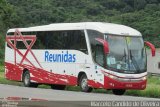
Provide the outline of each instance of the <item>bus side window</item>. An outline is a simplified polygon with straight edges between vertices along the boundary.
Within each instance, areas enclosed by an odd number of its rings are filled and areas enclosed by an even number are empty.
[[[87,47],[84,31],[77,30],[74,30],[70,31],[57,31],[39,32],[37,34],[37,38],[36,42],[33,47],[35,49],[39,49],[37,48],[44,49],[59,49],[74,50],[78,50],[86,54],[88,53],[87,48]]]
[[[104,37],[104,35],[100,32],[93,30],[87,30],[88,35],[89,39],[90,43],[89,41],[92,53],[92,57],[95,62],[102,66],[104,66],[104,61],[105,63],[104,59],[105,61],[103,48],[102,43],[101,45],[98,41],[97,42],[95,38],[99,38],[103,39]]]
[[[79,40],[80,40],[79,43],[80,43],[79,46],[79,50],[87,54],[88,54],[86,41],[84,31],[81,31],[80,34],[81,34]]]
[[[41,32],[36,32],[36,36],[37,38],[32,48],[33,49],[45,49],[45,38],[44,33],[46,32],[39,31]]]
[[[76,30],[72,30],[74,31],[65,31],[67,32],[63,33],[64,41],[63,39],[64,42],[62,43],[65,43],[65,48],[68,49],[74,50],[78,50],[86,54],[88,54],[86,41],[84,33],[84,31]]]
[[[27,46],[26,48],[25,44],[23,40],[18,40],[17,39],[16,44],[17,49],[27,49]],[[31,35],[36,35],[36,32],[21,32],[22,34],[22,36]],[[28,45],[32,42],[30,40],[26,40],[26,41]]]
[[[22,42],[24,41],[17,41],[16,45],[17,49],[27,49],[24,43]]]
[[[104,66],[104,61],[105,57],[104,59],[104,53],[103,46],[98,44],[96,44],[96,45],[95,49],[96,47],[95,51],[95,60],[99,65]]]

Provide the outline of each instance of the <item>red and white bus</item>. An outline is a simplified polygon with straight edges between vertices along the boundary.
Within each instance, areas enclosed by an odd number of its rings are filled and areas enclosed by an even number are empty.
[[[153,45],[148,42],[144,42],[142,36],[140,32],[132,28],[123,25],[107,23],[95,22],[83,22],[79,23],[66,23],[52,24],[25,28],[21,28],[9,29],[6,36],[5,55],[5,76],[8,80],[23,81],[25,87],[36,87],[40,84],[48,84],[52,86],[50,88],[64,90],[66,85],[75,86],[80,86],[82,91],[87,92],[91,92],[93,88],[102,88],[112,90],[114,94],[118,95],[122,95],[125,91],[129,89],[133,89],[142,90],[146,88],[147,64],[146,53],[144,43],[150,47],[152,51],[153,57],[155,54],[155,49]]]

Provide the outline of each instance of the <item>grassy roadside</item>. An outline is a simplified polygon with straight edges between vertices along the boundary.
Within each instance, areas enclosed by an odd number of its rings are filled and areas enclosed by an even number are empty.
[[[148,97],[156,98],[160,98],[160,77],[154,76],[148,76],[147,86],[145,90],[128,90],[126,94],[127,95],[139,96]]]
[[[160,77],[152,76],[148,76],[148,80],[147,87],[145,90],[128,90],[125,94],[125,95],[140,96],[145,97],[160,98]],[[5,79],[4,76],[4,67],[2,66],[0,66],[0,84],[4,84],[15,85],[22,86],[24,85],[20,82],[10,81]],[[68,86],[67,85],[66,90],[73,91],[80,91],[80,88],[76,86],[72,87],[74,86]],[[111,93],[111,91],[107,91],[103,89],[97,89],[93,90],[93,92],[100,93]],[[50,88],[50,86],[46,85],[40,85],[39,88]]]

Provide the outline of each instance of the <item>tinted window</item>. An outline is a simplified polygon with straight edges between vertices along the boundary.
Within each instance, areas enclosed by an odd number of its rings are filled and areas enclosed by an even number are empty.
[[[85,38],[84,31],[67,31],[63,33],[64,37],[64,42],[66,50],[67,49],[73,49],[81,51],[85,53],[87,53],[87,47]]]
[[[45,47],[46,43],[45,45],[45,38],[46,32],[37,32],[36,35],[37,38],[33,46],[32,45],[32,49],[45,49],[46,45]]]
[[[87,48],[86,41],[84,31],[76,30],[72,30],[74,31],[54,31],[42,32],[44,31],[36,32],[29,32],[31,33],[27,32],[28,33],[24,32],[21,34],[27,35],[31,35],[35,34],[37,38],[35,43],[32,48],[33,49],[65,49],[78,50],[85,53],[89,53],[87,52]],[[17,43],[17,48],[22,49],[27,49],[21,45],[24,43],[18,42]]]
[[[18,49],[26,49],[26,47],[23,42],[24,41],[17,41],[16,46]]]
[[[63,33],[58,31],[56,32],[47,32],[45,39],[46,47],[46,49],[64,49],[64,45],[65,45],[63,41],[64,41],[64,39],[62,34]]]
[[[90,44],[92,52],[92,56],[95,62],[102,66],[104,66],[104,60],[102,60],[104,56],[103,47],[102,49],[103,45],[101,43],[96,40],[96,38],[104,39],[104,38],[103,34],[97,31],[91,30],[87,30],[88,36],[89,36]]]

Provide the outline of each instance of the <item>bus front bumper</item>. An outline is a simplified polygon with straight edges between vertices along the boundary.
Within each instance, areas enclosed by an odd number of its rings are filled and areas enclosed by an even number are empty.
[[[146,78],[142,79],[137,79],[139,80],[133,79],[128,79],[122,78],[124,79],[120,78],[122,79],[116,79],[111,77],[105,76],[104,79],[104,88],[107,89],[131,89],[144,90],[146,88],[146,84],[147,82]]]

